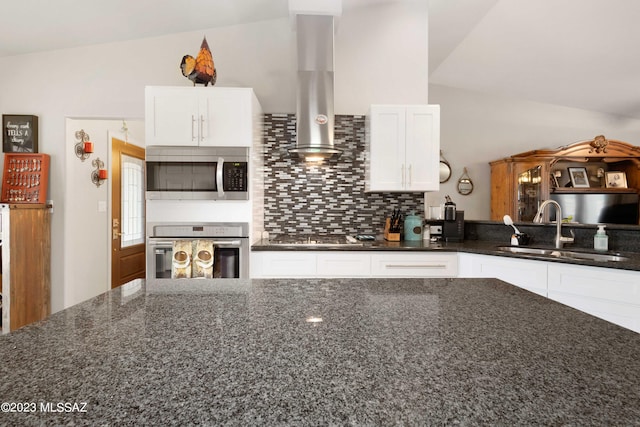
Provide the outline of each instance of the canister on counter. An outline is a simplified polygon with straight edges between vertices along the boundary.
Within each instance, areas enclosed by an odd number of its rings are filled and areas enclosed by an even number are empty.
[[[422,234],[423,230],[422,227],[423,221],[421,216],[415,214],[415,212],[411,212],[411,214],[406,216],[404,223],[404,240],[413,241],[418,241],[422,240]]]

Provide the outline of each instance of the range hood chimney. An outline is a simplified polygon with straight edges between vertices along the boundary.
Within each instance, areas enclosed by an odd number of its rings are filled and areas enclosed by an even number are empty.
[[[296,12],[291,11],[294,15],[296,27],[297,59],[298,68],[297,75],[297,97],[296,126],[297,134],[296,147],[288,151],[292,156],[309,161],[315,161],[340,157],[342,151],[334,147],[334,16],[320,13]]]

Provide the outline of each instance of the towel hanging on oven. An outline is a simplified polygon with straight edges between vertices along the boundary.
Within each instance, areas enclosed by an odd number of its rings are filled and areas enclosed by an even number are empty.
[[[214,262],[214,246],[212,240],[195,240],[193,246],[193,255],[192,278],[213,278]]]
[[[173,250],[172,265],[171,269],[172,273],[171,278],[191,278],[192,266],[191,262],[193,250],[192,245],[192,241],[182,240],[178,240],[173,243]]]

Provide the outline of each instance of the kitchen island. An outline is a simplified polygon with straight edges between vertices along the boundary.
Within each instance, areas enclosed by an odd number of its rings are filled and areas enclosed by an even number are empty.
[[[136,281],[55,314],[48,319],[0,337],[1,385],[3,404],[0,423],[26,425],[94,424],[179,425],[199,424],[264,425],[394,425],[524,425],[640,425],[640,335],[495,279],[345,279],[181,280],[153,282]]]

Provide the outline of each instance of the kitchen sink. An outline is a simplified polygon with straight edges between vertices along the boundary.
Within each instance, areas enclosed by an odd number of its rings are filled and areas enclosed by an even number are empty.
[[[499,251],[529,255],[534,255],[547,256],[557,258],[575,260],[586,260],[604,262],[617,262],[626,261],[630,258],[617,254],[605,253],[595,253],[570,250],[543,248],[522,247],[516,246],[502,246],[497,248]]]

